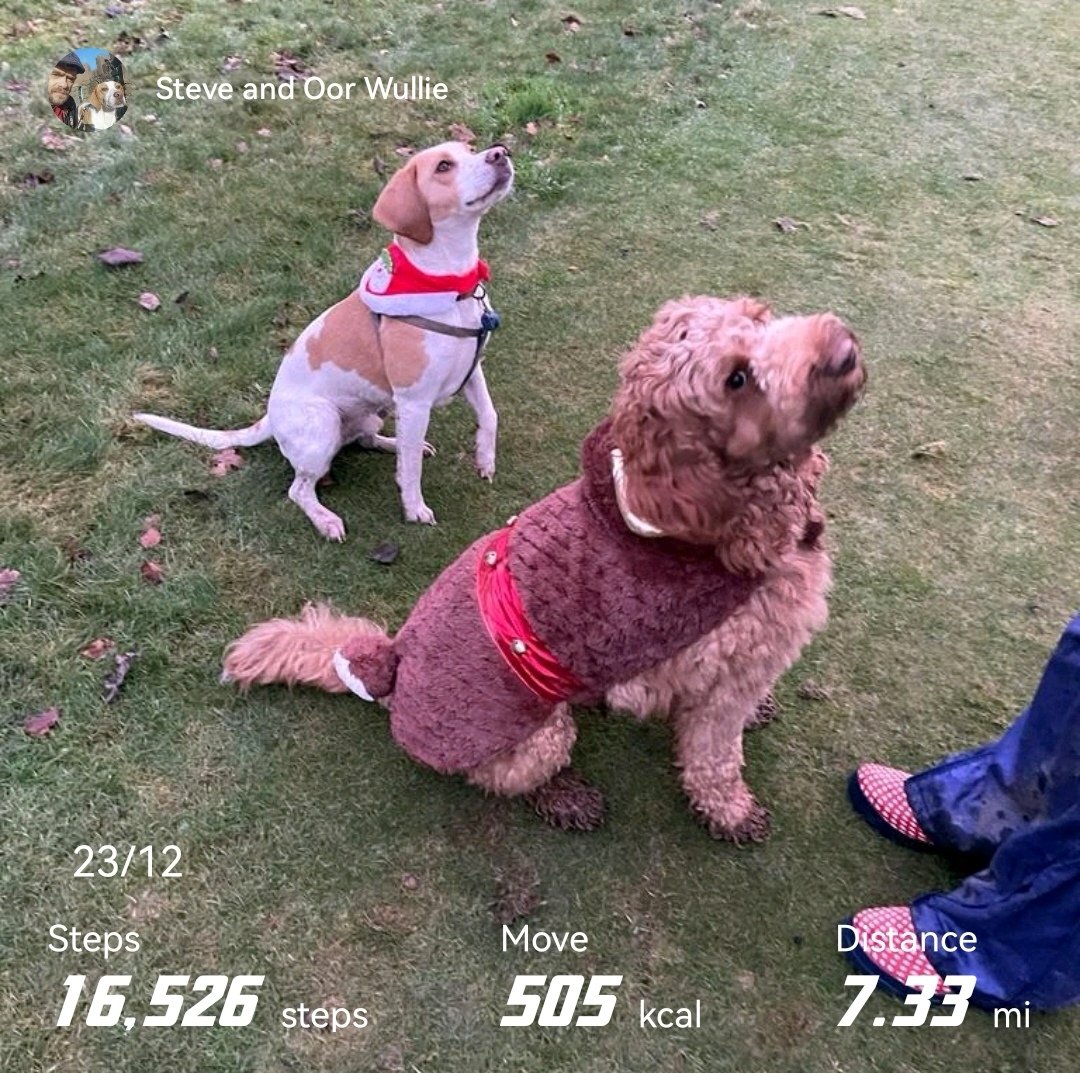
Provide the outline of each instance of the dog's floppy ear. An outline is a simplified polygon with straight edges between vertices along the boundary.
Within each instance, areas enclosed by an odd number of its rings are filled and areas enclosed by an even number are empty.
[[[99,82],[94,84],[89,95],[88,103],[98,110],[103,110],[103,96],[104,82]]]
[[[373,208],[372,215],[377,222],[395,234],[399,234],[423,245],[430,243],[434,235],[433,225],[427,204],[419,189],[416,162],[411,161],[393,175],[382,191]]]

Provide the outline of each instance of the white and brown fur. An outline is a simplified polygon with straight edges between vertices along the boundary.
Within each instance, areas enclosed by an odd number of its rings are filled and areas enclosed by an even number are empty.
[[[116,111],[125,105],[125,95],[123,85],[112,79],[104,79],[93,84],[86,99],[79,107],[78,116],[80,125],[98,130],[109,129],[116,121]]]
[[[326,539],[344,540],[345,522],[318,500],[316,486],[341,448],[350,443],[396,453],[397,479],[406,520],[434,525],[436,516],[424,500],[420,483],[431,408],[448,404],[460,388],[477,418],[475,464],[480,477],[490,481],[495,473],[497,417],[480,363],[472,370],[477,340],[448,336],[388,318],[377,321],[355,291],[318,316],[297,338],[283,359],[269,397],[266,415],[245,430],[223,431],[202,429],[150,414],[136,413],[135,419],[154,428],[216,449],[255,445],[273,437],[296,473],[288,494]],[[472,269],[478,258],[478,230],[481,217],[511,191],[514,173],[506,149],[498,144],[475,153],[462,143],[449,142],[419,152],[391,178],[373,207],[373,218],[392,232],[411,261],[424,272],[437,275],[462,274]],[[482,311],[478,300],[468,299],[437,319],[454,327],[478,328]],[[395,413],[395,437],[380,435],[385,413]]]

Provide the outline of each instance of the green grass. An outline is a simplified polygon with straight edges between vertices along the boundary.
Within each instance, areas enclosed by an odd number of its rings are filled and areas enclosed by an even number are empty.
[[[864,904],[899,902],[957,879],[947,865],[882,844],[847,811],[842,780],[862,757],[916,766],[996,734],[1025,701],[1080,588],[1077,329],[1075,46],[1080,9],[1054,0],[865,0],[866,21],[812,15],[815,4],[759,0],[583,5],[576,33],[554,3],[161,2],[108,20],[97,6],[9,1],[2,76],[32,82],[30,94],[0,89],[3,371],[0,387],[0,563],[23,573],[0,615],[0,900],[0,1071],[266,1073],[546,1071],[1019,1071],[1072,1068],[1080,1041],[1080,1020],[1066,1012],[1007,1033],[973,1010],[960,1029],[872,1030],[871,1018],[900,1008],[876,997],[853,1028],[834,1027],[848,1003],[834,922]],[[222,647],[249,623],[322,597],[398,624],[427,583],[467,542],[574,473],[578,441],[606,407],[619,354],[666,297],[690,291],[763,293],[781,310],[835,309],[857,328],[871,364],[870,394],[834,439],[826,493],[837,563],[831,627],[779,687],[785,719],[748,741],[748,779],[776,815],[771,843],[743,852],[713,842],[691,822],[677,788],[664,729],[585,714],[578,766],[610,791],[610,823],[588,838],[555,834],[523,810],[416,767],[392,745],[383,720],[349,698],[266,690],[242,697],[215,684]],[[396,147],[442,140],[455,120],[513,145],[520,189],[483,227],[504,327],[490,350],[489,378],[502,418],[499,475],[491,488],[471,475],[469,414],[459,405],[436,415],[424,492],[441,520],[435,531],[401,523],[390,458],[345,452],[325,498],[351,527],[345,546],[325,545],[284,495],[290,472],[272,447],[249,451],[243,471],[211,478],[207,452],[135,428],[127,416],[140,407],[234,428],[259,415],[283,344],[353,284],[385,238],[366,218]],[[47,953],[49,926],[140,932],[142,952],[108,963],[145,984],[161,972],[267,974],[256,1023],[245,1029],[51,1029],[68,973],[105,971],[100,959]],[[245,57],[234,82],[272,78],[271,52],[287,46],[329,80],[422,72],[451,85],[446,103],[165,103],[152,99],[157,75],[211,81],[228,55]],[[81,138],[66,154],[43,149],[45,71],[73,42],[109,45],[122,30],[149,43],[128,56],[132,133]],[[623,972],[625,998],[608,1030],[500,1030],[497,1025],[514,974]],[[491,908],[498,874],[539,882],[534,926],[588,932],[588,956],[504,956]],[[74,880],[73,848],[80,843],[182,844],[183,880]],[[283,1032],[277,1011],[300,1002],[368,1007],[373,1026],[346,1034]],[[100,703],[101,666],[78,658],[78,647],[103,634],[142,651],[118,705]],[[668,1005],[704,1001],[704,1028],[647,1035],[634,1024],[637,997]],[[140,580],[139,522],[161,514],[163,586]],[[21,717],[57,704],[64,719],[47,741],[23,736]],[[92,254],[115,243],[143,250],[144,265],[109,273]],[[367,550],[387,538],[402,546],[391,568],[370,562]],[[808,678],[828,689],[828,700],[810,701],[798,687]],[[56,181],[27,190],[20,179],[46,167]],[[155,315],[135,304],[144,289],[164,299]],[[804,224],[792,235],[773,227],[780,215]]]

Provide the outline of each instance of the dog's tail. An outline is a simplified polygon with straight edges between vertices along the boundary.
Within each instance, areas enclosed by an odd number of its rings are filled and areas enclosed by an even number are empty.
[[[221,430],[203,429],[167,418],[147,413],[133,413],[133,419],[157,430],[218,450],[231,447],[251,447],[272,438],[272,433],[268,419],[265,415],[249,427],[236,430]]]
[[[275,683],[311,685],[338,694],[350,690],[368,700],[386,697],[392,694],[397,661],[392,639],[380,626],[366,619],[340,615],[328,606],[308,604],[296,619],[273,619],[254,626],[226,648],[221,681],[237,683],[245,691],[250,685]]]

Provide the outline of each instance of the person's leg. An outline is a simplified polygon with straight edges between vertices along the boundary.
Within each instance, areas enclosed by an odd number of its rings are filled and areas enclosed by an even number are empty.
[[[986,870],[967,878],[954,892],[927,894],[915,900],[910,909],[917,932],[936,934],[971,932],[975,937],[975,951],[957,952],[929,948],[928,957],[939,975],[960,974],[976,977],[976,989],[972,1001],[982,1006],[1016,1006],[1026,1002],[1036,1009],[1053,1009],[1080,1001],[1080,805],[1068,817],[1031,825],[1003,842]]]
[[[973,1004],[984,1007],[1052,1009],[1080,1002],[1080,805],[1068,817],[1031,825],[1003,842],[986,869],[966,879],[954,892],[925,894],[908,906],[876,907],[860,911],[848,922],[860,945],[844,950],[861,971],[880,975],[884,986],[898,995],[913,991],[905,983],[911,975],[937,976],[937,994],[945,993],[944,979],[953,975],[974,977]],[[891,929],[896,938],[886,946],[883,940]]]
[[[1080,614],[1069,623],[1047,665],[1031,704],[997,742],[965,752],[907,780],[905,787],[907,798],[923,829],[935,844],[960,852],[989,856],[1005,839],[1034,823],[1065,815],[1080,802]]]
[[[1069,623],[1046,668],[1032,703],[998,741],[953,756],[916,775],[874,764],[863,765],[852,774],[848,790],[855,807],[880,833],[910,847],[946,850],[988,859],[1003,840],[1032,823],[1060,816],[1080,801],[1080,614]]]

